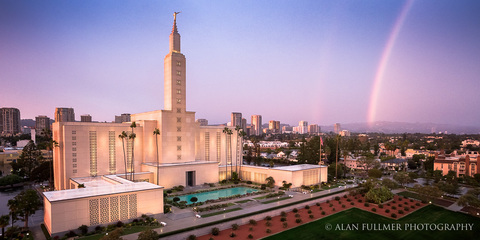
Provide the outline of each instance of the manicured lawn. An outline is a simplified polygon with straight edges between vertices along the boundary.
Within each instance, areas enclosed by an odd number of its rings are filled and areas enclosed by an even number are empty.
[[[160,228],[157,226],[154,227],[150,226],[131,226],[133,227],[125,228],[124,229],[123,235],[125,235],[143,231],[149,229],[153,229]],[[79,239],[86,240],[97,240],[105,236],[105,233],[100,233],[102,234],[96,234],[79,238]]]
[[[247,200],[243,200],[235,202],[236,203],[240,203],[238,204],[245,203],[250,201],[254,201],[250,199],[245,199]]]
[[[270,240],[277,239],[287,240],[310,239],[363,239],[367,240],[376,239],[433,239],[437,240],[444,239],[476,239],[480,234],[480,219],[461,213],[453,212],[434,205],[429,205],[412,213],[398,220],[394,220],[355,208],[350,209],[300,226],[272,236],[265,238]],[[474,223],[473,231],[433,231],[429,230],[415,231],[405,229],[407,225],[411,226],[416,223],[448,223],[452,224],[461,223]],[[362,229],[362,223],[373,224],[384,224],[399,223],[401,230],[390,231],[386,230],[368,231]],[[349,223],[351,227],[353,224],[357,224],[359,230],[334,230],[338,226],[343,226],[345,229]],[[332,225],[332,230],[326,230],[327,223]]]

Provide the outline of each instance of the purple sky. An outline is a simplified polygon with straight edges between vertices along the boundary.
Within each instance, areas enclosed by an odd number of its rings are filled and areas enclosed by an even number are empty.
[[[262,114],[264,122],[275,120],[296,125],[302,120],[323,125],[338,123],[366,122],[375,76],[388,40],[399,16],[406,3],[402,1],[242,1],[119,1],[57,0],[35,1],[1,0],[0,5],[0,107],[15,107],[20,109],[22,118],[33,118],[39,115],[53,116],[55,107],[74,107],[77,120],[83,114],[91,114],[94,121],[114,121],[114,115],[163,109],[163,59],[168,50],[168,36],[171,30],[174,11],[182,11],[177,20],[179,31],[182,37],[182,51],[187,57],[187,109],[197,112],[197,118],[206,118],[211,123],[229,122],[231,111],[242,112],[249,123],[251,114]],[[480,121],[480,21],[480,1],[423,0],[413,2],[391,50],[379,90],[375,120],[417,122],[450,123],[464,125],[478,125]]]

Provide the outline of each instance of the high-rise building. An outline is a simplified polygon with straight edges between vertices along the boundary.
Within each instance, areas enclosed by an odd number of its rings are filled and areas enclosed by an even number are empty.
[[[247,126],[247,122],[245,118],[242,118],[242,128],[244,132],[246,132]]]
[[[250,133],[253,135],[262,135],[263,131],[262,130],[262,116],[260,115],[252,115],[251,118],[251,124],[253,128],[253,132]]]
[[[282,133],[292,133],[293,131],[293,127],[289,126],[283,126],[282,129]]]
[[[55,113],[55,122],[75,122],[75,116],[74,109],[72,108],[56,108]]]
[[[194,121],[200,123],[200,126],[207,126],[208,124],[208,120],[206,119],[196,119],[196,121]]]
[[[20,133],[21,133],[20,117],[20,113],[19,109],[15,108],[0,108],[0,134],[3,135],[14,135]]]
[[[119,116],[115,116],[115,123],[130,122],[131,120],[131,115],[128,113],[124,113]]]
[[[344,137],[348,137],[352,134],[349,133],[351,132],[347,130],[342,130],[341,132],[340,130],[340,135]]]
[[[271,120],[270,122],[269,120],[269,128],[271,131],[271,133],[276,134],[281,133],[280,122],[280,121]]]
[[[298,128],[298,132],[301,134],[305,134],[308,133],[308,122],[306,121],[300,121],[299,124]]]
[[[335,134],[339,134],[341,130],[341,128],[340,123],[335,123],[334,126],[334,132]]]
[[[92,118],[91,115],[87,114],[83,115],[81,115],[81,122],[92,122]]]
[[[311,134],[316,134],[320,132],[320,126],[319,128],[318,124],[312,124],[308,126],[308,133]]]
[[[232,112],[231,115],[231,125],[232,127],[236,127],[237,126],[242,127],[242,113],[236,112]]]
[[[46,116],[40,115],[35,118],[35,126],[36,132],[35,130],[36,135],[42,135],[42,131],[43,132],[46,130],[51,130],[50,119],[50,118]]]

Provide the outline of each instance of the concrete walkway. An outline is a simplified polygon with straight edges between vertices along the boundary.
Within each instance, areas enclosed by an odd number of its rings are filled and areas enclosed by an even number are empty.
[[[332,189],[310,194],[304,194],[297,192],[287,192],[286,195],[293,194],[292,198],[279,201],[267,204],[257,203],[250,206],[242,206],[244,209],[232,212],[199,219],[193,216],[174,220],[164,215],[158,221],[167,223],[167,226],[155,229],[160,234],[178,230],[193,226],[214,222],[245,214],[257,212],[262,210],[303,200],[333,193],[347,189],[344,187],[340,187],[338,188]],[[261,220],[269,215],[271,216],[280,215],[281,211],[289,211],[295,208],[302,208],[306,205],[312,205],[317,202],[332,199],[336,196],[341,196],[345,194],[344,192],[338,194],[332,195],[325,198],[318,199],[314,199],[311,201],[305,202],[255,215],[218,224],[214,226],[210,226],[166,237],[161,239],[186,239],[188,236],[193,234],[197,236],[208,234],[213,227],[217,227],[222,230],[229,228],[235,223],[239,225],[246,224],[250,219]],[[122,236],[123,239],[128,240],[133,240],[137,239],[139,233]],[[357,185],[351,185],[348,187],[353,187]],[[235,201],[239,201],[241,199],[235,199]]]

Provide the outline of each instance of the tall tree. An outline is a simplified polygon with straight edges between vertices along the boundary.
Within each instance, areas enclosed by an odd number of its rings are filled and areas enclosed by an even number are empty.
[[[11,164],[12,168],[12,173],[20,176],[29,178],[30,179],[33,169],[34,169],[39,166],[43,159],[42,155],[40,150],[38,150],[34,142],[30,141],[24,148],[21,154],[17,160],[16,162],[12,162]]]
[[[160,130],[157,128],[156,127],[153,133],[155,135],[156,145],[156,149],[157,171],[157,185],[159,185],[159,158],[158,141],[158,135],[160,135]]]
[[[10,220],[10,216],[8,215],[3,215],[1,216],[0,217],[0,226],[2,229],[2,234],[0,239],[5,239],[5,233],[4,228],[8,226]]]
[[[23,226],[28,229],[28,222],[29,216],[33,215],[42,205],[42,202],[38,195],[36,191],[31,189],[28,189],[21,192],[16,196],[14,198],[9,200],[7,205],[12,213],[21,220],[23,220],[25,225]]]
[[[131,178],[134,183],[135,166],[134,165],[134,149],[136,134],[135,135],[134,130],[137,126],[135,121],[131,123],[130,127],[132,131],[133,132],[129,135],[129,139],[131,139],[132,143],[132,152],[131,169],[132,170],[131,175],[132,176]]]
[[[123,132],[118,136],[121,140],[122,138],[122,143],[124,159],[125,169],[125,179],[129,179],[127,177],[127,162],[125,148],[125,138],[127,138],[127,133],[125,131],[121,131]]]
[[[228,178],[228,153],[229,148],[228,141],[228,136],[229,136],[234,132],[227,127],[225,127],[222,132],[225,134],[225,144],[226,142],[225,149],[226,154],[225,157],[225,180],[229,179]]]

